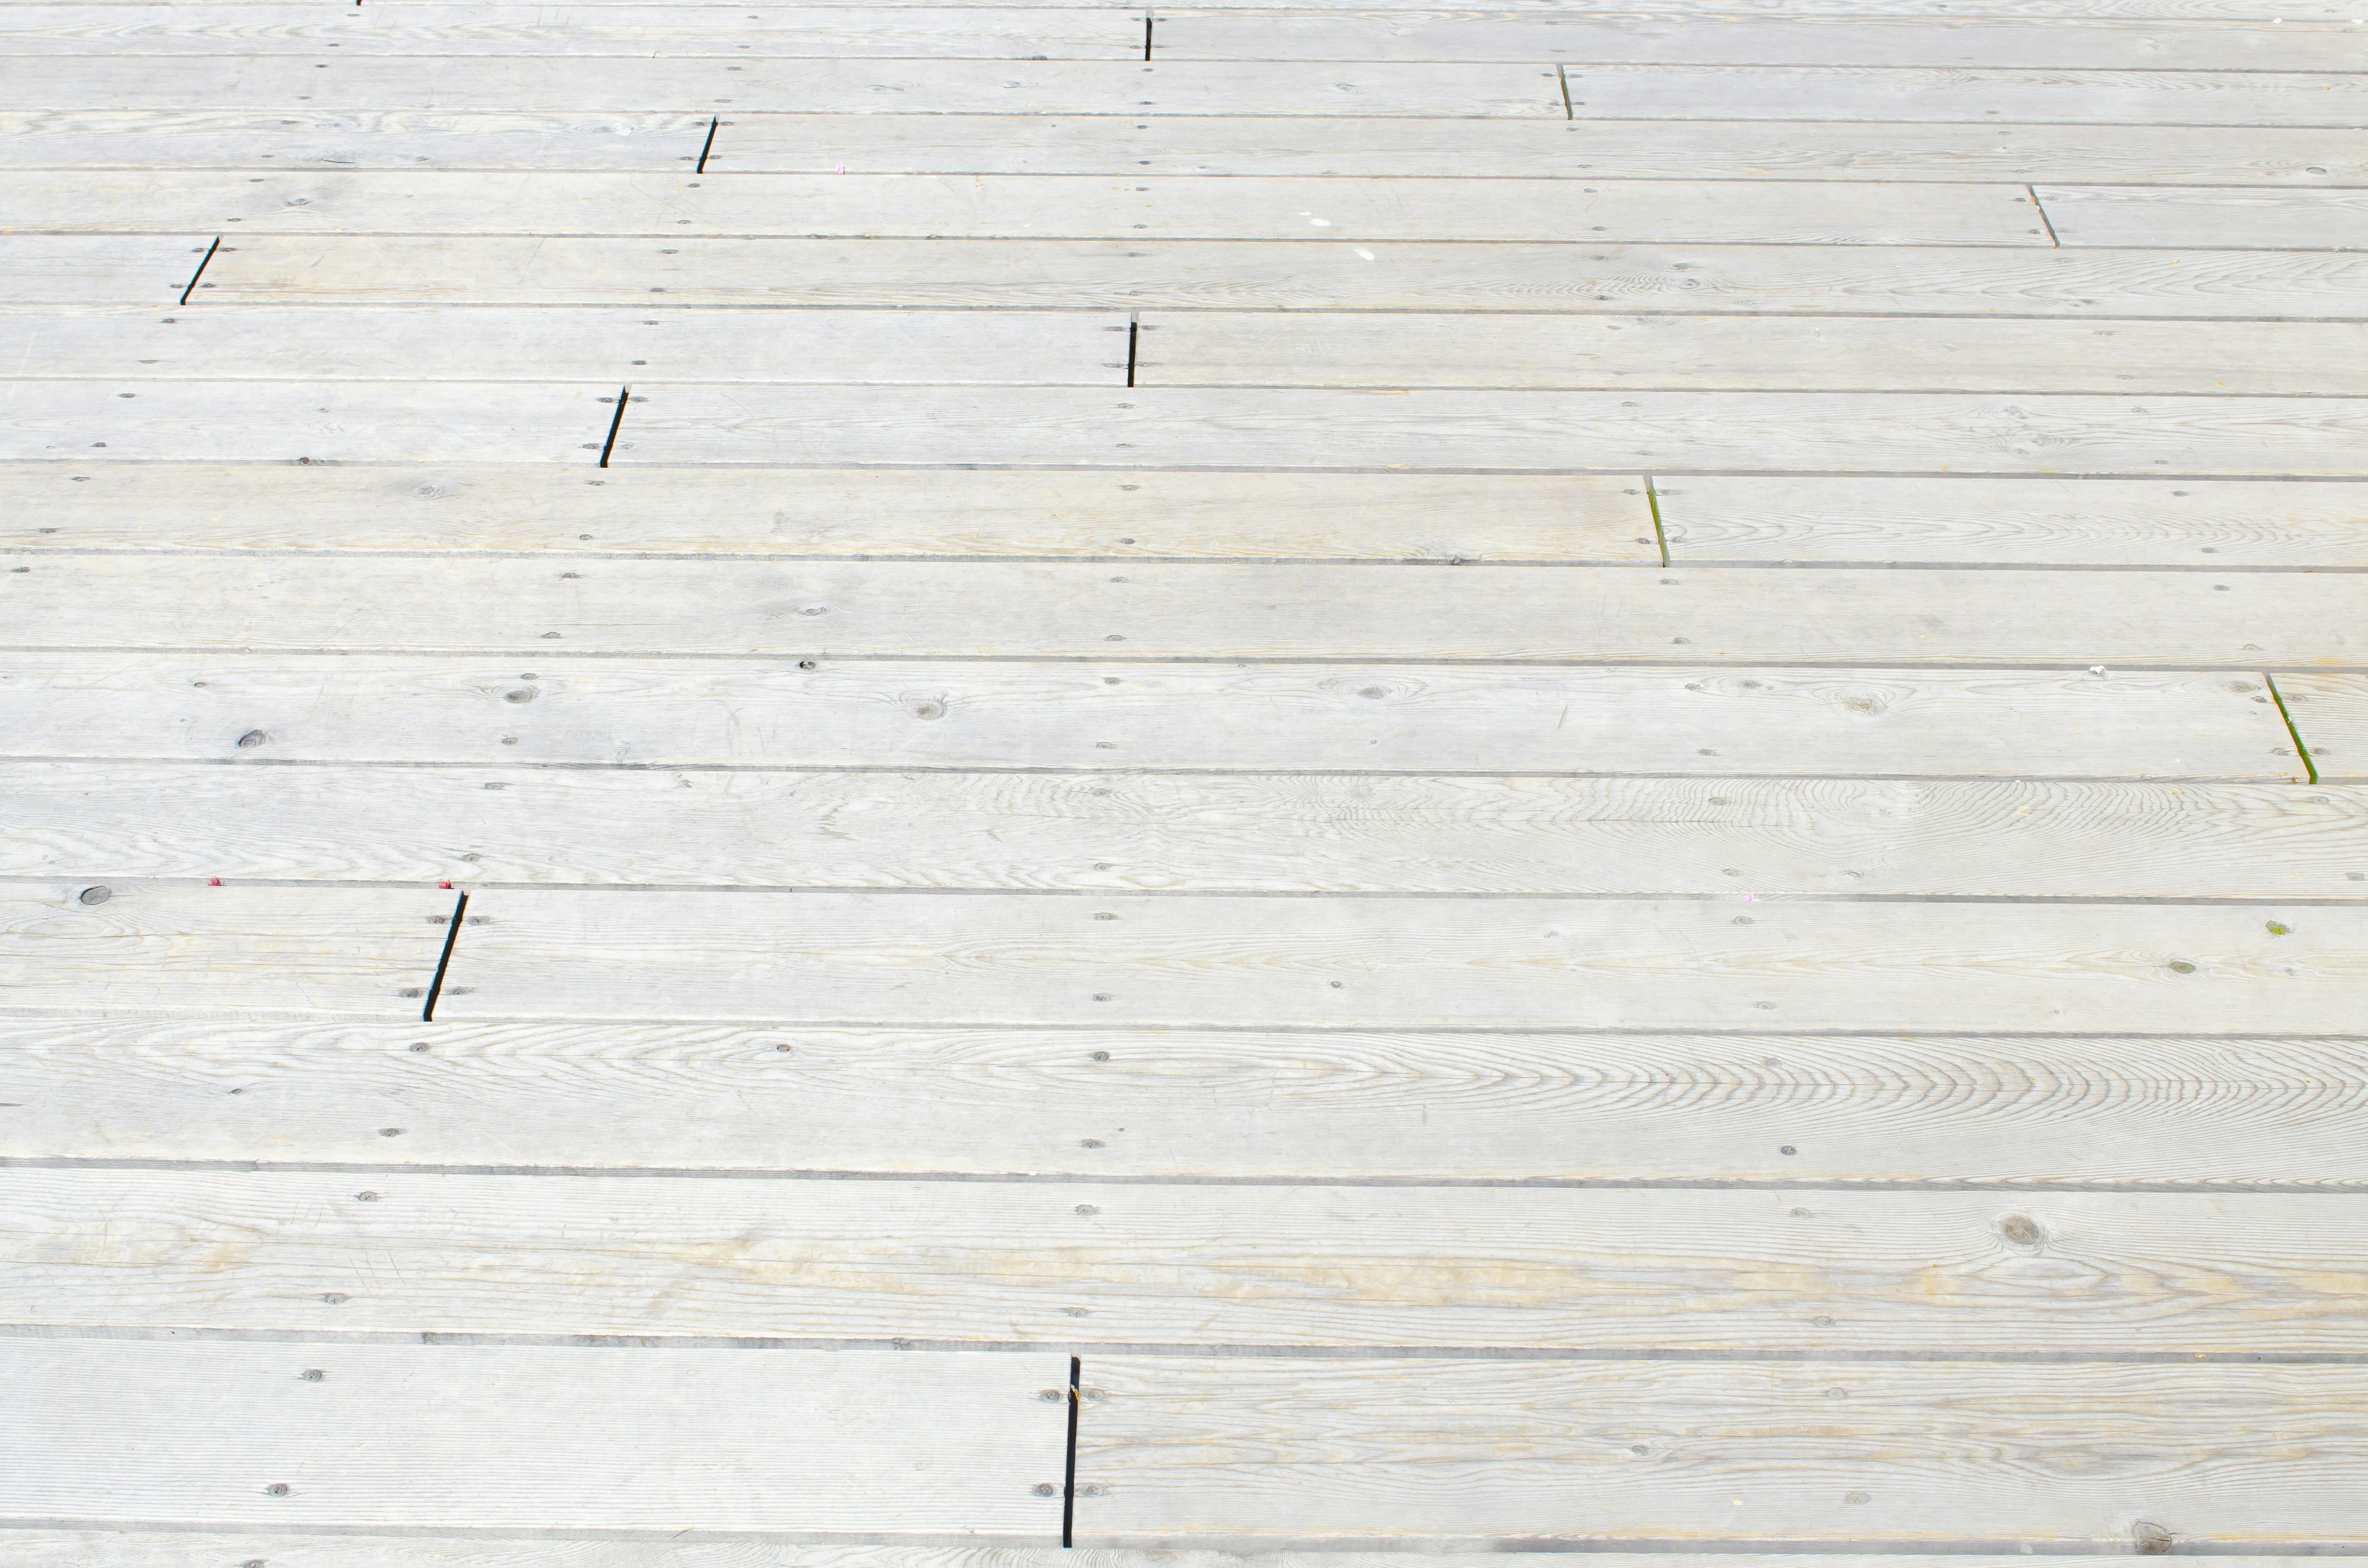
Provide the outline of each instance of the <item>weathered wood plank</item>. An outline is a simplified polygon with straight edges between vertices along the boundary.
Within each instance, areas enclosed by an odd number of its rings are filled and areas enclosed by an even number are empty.
[[[560,15],[532,5],[405,3],[305,11],[190,0],[157,5],[12,4],[0,7],[0,54],[15,57],[297,54],[311,58],[335,48],[346,57],[371,55],[763,59],[785,57],[1133,61],[1144,52],[1141,16],[1112,7],[789,6],[752,13],[730,6],[600,4],[571,7]]]
[[[1066,1382],[1065,1358],[655,1347],[197,1343],[46,1337],[0,1339],[0,1366],[20,1408],[0,1436],[0,1509],[34,1520],[170,1519],[192,1524],[524,1528],[860,1532],[884,1541],[937,1536],[1047,1543],[1058,1536],[1061,1502],[1031,1488],[1062,1478],[1064,1418],[1039,1392]]]
[[[530,462],[569,463],[592,471],[611,424],[617,390],[600,383],[375,381],[264,382],[17,380],[0,385],[0,460],[201,461]]]
[[[710,171],[912,173],[1200,174],[1952,181],[2108,180],[2119,183],[2228,184],[2315,187],[2368,183],[2368,137],[2358,131],[2264,127],[1886,124],[1873,136],[1865,124],[1775,121],[1403,119],[905,115],[870,117],[851,124],[847,115],[739,112],[724,118],[708,165]],[[0,156],[22,167],[97,160],[135,137],[130,130],[0,139]],[[355,148],[440,146],[426,135],[329,136],[308,131],[303,143]],[[172,139],[142,137],[154,165],[200,162],[201,153],[175,157]],[[570,137],[582,157],[605,156],[612,138]],[[15,116],[45,127],[65,116]],[[223,147],[244,146],[215,131]]]
[[[1096,895],[1090,898],[969,893],[613,892],[502,888],[478,894],[453,957],[438,1017],[462,1022],[542,1018],[714,1022],[1539,1028],[2342,1032],[2356,1027],[2359,987],[2368,980],[2368,909],[2328,906],[2264,915],[2259,906],[1685,900],[1681,901]]]
[[[1656,502],[1673,559],[1683,562],[1911,562],[2029,565],[2368,566],[2368,486],[2229,481],[2170,481],[1729,477],[1703,475],[1673,479],[1657,485]]]
[[[0,1310],[12,1321],[77,1327],[719,1336],[1063,1346],[1086,1334],[1100,1344],[1708,1351],[1923,1349],[1942,1335],[1954,1351],[2176,1353],[2221,1349],[2235,1336],[2257,1352],[2356,1352],[2368,1335],[2368,1301],[2329,1283],[2368,1277],[2368,1212],[2321,1195],[2019,1192],[1800,1192],[1038,1182],[788,1181],[700,1177],[31,1168],[14,1171],[0,1193]]]
[[[1135,472],[1125,475],[1016,471],[805,470],[802,471],[612,469],[595,478],[546,465],[398,470],[269,465],[56,465],[0,466],[0,546],[121,549],[267,549],[853,556],[1052,556],[1653,562],[1658,554],[1640,477]]]
[[[416,307],[185,309],[0,309],[0,364],[38,366],[48,378],[98,378],[131,386],[146,381],[210,380],[542,381],[588,380],[613,392],[621,382],[662,376],[705,382],[973,383],[1123,386],[1130,324],[1121,317],[1077,312],[887,312],[546,308],[444,310]]]
[[[1558,317],[1173,312],[1141,323],[1137,386],[1483,387],[1589,389],[2117,392],[2294,395],[2368,395],[2368,324],[2048,321],[1833,316],[1782,319],[1654,315]]]
[[[2340,676],[2298,673],[2282,676],[2277,683],[2279,698],[2320,778],[2339,781],[2368,778],[2368,680]]]
[[[195,275],[211,243],[209,236],[174,235],[115,236],[0,234],[0,295],[9,304],[173,304]]]
[[[2310,192],[2158,187],[2043,187],[2038,194],[2063,244],[2135,247],[2219,246],[2237,249],[2368,250],[2368,192],[2334,190]]]
[[[1277,562],[1109,562],[712,561],[686,558],[553,560],[513,558],[56,554],[0,574],[0,596],[17,648],[405,651],[548,660],[572,653],[699,653],[758,657],[1397,660],[1653,663],[1685,668],[1805,663],[1853,665],[2339,666],[2366,663],[2368,578],[2357,574],[2267,573],[1917,573],[1851,569],[1462,566]],[[888,679],[943,680],[908,669]],[[1076,676],[1103,685],[1114,669]]]
[[[563,54],[541,58],[408,59],[394,57],[312,60],[233,53],[209,57],[143,56],[131,67],[123,57],[50,57],[12,83],[12,108],[199,109],[333,108],[340,113],[408,109],[713,114],[749,107],[836,113],[996,113],[1349,115],[1567,119],[1557,75],[1552,65],[1434,62],[1330,63],[1315,71],[1302,63],[953,61],[585,60]],[[2344,124],[2330,76],[2309,79],[2331,89],[2303,106],[2310,124]],[[2260,120],[2256,93],[2247,95],[2242,121]],[[2229,73],[2221,82],[2236,89],[2249,80]]]
[[[16,1105],[0,1117],[0,1147],[11,1159],[327,1163],[372,1167],[845,1173],[1305,1181],[1876,1183],[2359,1189],[2368,1179],[2358,1119],[2368,1099],[2368,1049],[2355,1040],[1440,1034],[1250,1031],[755,1029],[684,1026],[93,1023],[0,1023],[0,1065]]]
[[[1083,1548],[864,1546],[712,1540],[691,1531],[666,1540],[521,1540],[454,1535],[302,1534],[258,1530],[232,1531],[13,1528],[2,1525],[15,1561],[28,1568],[154,1568],[158,1562],[263,1560],[288,1568],[1567,1568],[1564,1553],[1493,1552],[1447,1555],[1400,1551],[1258,1551],[1247,1557],[1193,1549],[1180,1552]],[[1723,1554],[1727,1568],[1921,1568],[1903,1556],[1785,1554],[1780,1557]],[[1598,1568],[1700,1568],[1672,1554],[1606,1553]],[[2030,1568],[2017,1557],[1965,1555],[1951,1558],[1957,1568]],[[2058,1555],[2056,1568],[2127,1568],[2117,1557]],[[2259,1556],[2258,1568],[2322,1568],[2311,1558]]]
[[[259,235],[227,242],[208,270],[203,299],[218,302],[366,302],[780,304],[905,307],[1455,310],[1489,312],[1835,313],[2361,319],[2368,316],[2368,260],[2344,253],[2121,252],[1994,247],[1590,246],[1398,243],[923,242],[773,239],[653,240],[481,236],[352,238]]]
[[[20,877],[207,877],[521,883],[1196,891],[1861,894],[2292,899],[2368,895],[2368,800],[2351,791],[2215,785],[1627,779],[1479,776],[1148,777],[722,771],[693,777],[642,770],[256,768],[79,760],[0,762],[14,831],[0,846],[0,874]],[[2111,711],[2092,725],[2025,709],[2027,776],[2100,767],[2097,733],[2131,723]],[[1486,733],[1469,744],[1442,719],[1430,755],[1466,768],[1514,748]],[[1040,767],[1090,756],[1020,718],[1008,752],[1038,751]],[[1711,733],[1727,767],[1762,761],[1780,718],[1741,736]],[[1202,765],[1233,750],[1224,733],[1269,715],[1246,693],[1246,718],[1191,733]],[[1601,768],[1622,756],[1616,736],[1588,756],[1554,759]],[[2258,751],[2283,737],[2270,714],[2249,725]],[[1825,770],[1841,772],[1861,759],[1837,745]],[[1342,744],[1332,754],[1372,765]]]
[[[616,449],[619,462],[823,464],[978,463],[998,465],[1329,468],[1684,470],[2043,473],[2351,476],[2368,472],[2368,403],[2356,399],[1992,394],[1413,391],[1388,393],[1304,389],[1124,391],[738,388],[637,382],[635,407]]]
[[[2144,26],[2085,17],[2024,18],[1850,17],[1724,17],[1710,25],[1684,17],[1403,11],[1360,16],[1337,12],[1161,11],[1156,51],[1171,59],[1350,61],[1573,61],[1600,63],[2178,70],[2368,71],[2368,38],[2345,17],[2278,23],[2192,21]]]
[[[945,238],[1451,241],[1876,244],[2048,245],[2039,213],[2021,186],[1774,184],[1763,181],[1372,180],[1313,177],[812,175],[666,176],[549,171],[277,171],[258,176],[211,170],[0,170],[0,200],[22,230],[138,232],[224,229],[275,233],[446,233]]]
[[[69,1013],[86,1017],[171,1011],[397,1019],[418,1017],[449,929],[455,896],[434,889],[240,888],[107,884],[85,879],[0,888],[0,1015]]]
[[[1587,118],[1631,119],[1773,119],[1869,122],[1888,128],[1896,122],[1950,122],[2001,131],[2016,124],[2356,127],[2350,100],[2368,88],[2357,74],[2328,71],[2328,60],[2312,62],[2313,74],[2232,70],[1918,69],[1886,58],[1860,66],[1782,64],[1750,57],[1733,65],[1626,65],[1589,60],[1565,67],[1573,113],[1584,108]],[[1696,36],[1715,37],[1719,29],[1687,22]],[[1867,41],[1879,50],[1885,41],[1879,33]]]
[[[299,111],[50,110],[0,111],[0,167],[256,167],[396,168],[439,167],[678,170],[695,165],[712,121],[710,114],[603,114],[409,111],[344,113],[304,107]]]
[[[2274,1545],[2362,1540],[2357,1491],[2368,1482],[2368,1443],[2358,1415],[2368,1370],[2357,1366],[1924,1363],[1871,1364],[1187,1358],[1099,1356],[1087,1359],[1078,1473],[1078,1542],[1319,1541],[1326,1545],[1524,1542],[1852,1543],[1862,1549],[2027,1540],[2095,1548],[2110,1542]],[[2278,1432],[2274,1452],[2254,1435]]]

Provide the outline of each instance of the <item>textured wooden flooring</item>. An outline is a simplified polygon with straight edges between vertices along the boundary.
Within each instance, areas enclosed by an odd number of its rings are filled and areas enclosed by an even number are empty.
[[[1512,0],[1491,11],[1344,4],[776,6],[0,0],[0,1563],[18,1568],[1207,1568],[1543,1567],[1763,1568],[2368,1551],[2368,24],[2327,0]]]

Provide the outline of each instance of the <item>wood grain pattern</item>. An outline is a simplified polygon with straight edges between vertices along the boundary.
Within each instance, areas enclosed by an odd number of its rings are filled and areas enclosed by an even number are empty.
[[[792,6],[755,13],[729,6],[600,4],[571,10],[561,17],[529,5],[407,3],[304,12],[192,0],[159,5],[13,4],[0,7],[0,51],[16,57],[299,54],[310,58],[335,48],[347,57],[370,55],[676,58],[945,58],[976,60],[1136,60],[1143,51],[1140,18],[1115,8],[985,6],[917,7]]]
[[[50,57],[15,86],[14,108],[221,109],[468,110],[712,114],[753,108],[852,114],[978,112],[1134,115],[1146,109],[1167,114],[1346,115],[1567,119],[1556,74],[1549,63],[1338,62],[1313,71],[1300,63],[817,60],[582,60],[566,55],[452,60],[390,57],[316,60],[232,52],[211,57]],[[2308,99],[2312,116],[2340,115],[2334,97]]]
[[[462,1535],[313,1535],[261,1530],[229,1532],[1,1528],[13,1554],[27,1568],[147,1568],[182,1555],[234,1562],[257,1557],[288,1568],[1567,1568],[1560,1553],[1494,1552],[1447,1555],[1391,1551],[1384,1552],[1258,1551],[1249,1557],[1196,1550],[1150,1552],[1124,1549],[829,1545],[702,1539],[694,1531],[664,1540],[499,1540]],[[1727,1554],[1721,1560],[1736,1568],[1866,1568],[1867,1558],[1785,1553],[1782,1557]],[[1696,1568],[1670,1554],[1608,1553],[1601,1568]],[[2012,1557],[1967,1555],[1952,1559],[1963,1568],[2029,1568]],[[2125,1568],[2113,1558],[2066,1554],[2061,1568]],[[2315,1568],[2310,1559],[2270,1556],[2257,1559],[2263,1568]],[[1875,1568],[1911,1568],[1896,1560],[1877,1559]]]
[[[0,461],[214,461],[472,463],[538,461],[594,467],[614,413],[615,386],[602,383],[371,381],[268,382],[18,380],[0,384]]]
[[[1728,17],[1706,27],[1684,17],[1398,12],[1362,16],[1319,12],[1163,12],[1158,48],[1172,59],[1280,60],[1569,61],[1588,63],[1897,66],[2138,70],[2358,71],[2368,67],[2368,35],[2354,30],[2349,19],[2294,19],[2287,24],[2201,21],[2143,27],[2085,17],[2018,18],[1843,17]]]
[[[0,1368],[24,1411],[0,1436],[0,1509],[32,1520],[160,1519],[238,1528],[346,1526],[674,1530],[686,1528],[864,1533],[883,1541],[936,1536],[1047,1543],[1058,1538],[1059,1503],[1030,1489],[1063,1470],[1063,1412],[1036,1395],[1065,1381],[1065,1358],[646,1347],[209,1343],[60,1337],[0,1339]]]
[[[1137,386],[1470,387],[1604,389],[2209,393],[2293,396],[2368,394],[2368,324],[2040,321],[1827,316],[1780,320],[1660,315],[1473,318],[1467,315],[1176,313],[1156,315],[1141,323]],[[957,335],[947,344],[948,381],[960,379],[966,344]]]
[[[2356,790],[2213,784],[2030,783],[2028,774],[2072,766],[2060,736],[2077,735],[2094,767],[2095,730],[2135,727],[2127,719],[2034,721],[2020,714],[2042,744],[1973,761],[2035,763],[2013,783],[1389,775],[1192,775],[587,770],[574,767],[265,768],[78,760],[0,762],[14,831],[0,846],[0,874],[14,876],[200,877],[517,883],[1208,892],[1356,892],[1860,894],[2286,899],[2368,895],[2368,802]],[[1561,760],[1599,768],[1647,749],[1610,738],[1584,759],[1486,753],[1448,721],[1449,703],[1428,744],[1439,763]],[[1709,731],[1727,767],[1772,761],[1788,712]],[[1197,767],[1258,744],[1181,715],[1175,728],[1191,736]],[[1014,715],[1013,729],[1040,733],[1036,768],[1054,766],[1068,737]],[[504,748],[491,736],[450,749],[550,761],[554,744]],[[1844,746],[1803,725],[1794,744],[1829,746],[1828,770],[1850,759]],[[306,750],[302,722],[264,744]],[[1934,765],[1894,739],[1888,762]],[[1072,741],[1071,760],[1091,768],[1092,744]],[[1397,761],[1410,749],[1403,736],[1387,755],[1345,761]],[[1318,731],[1325,719],[1312,702],[1298,722]],[[1244,694],[1230,703],[1269,718]]]
[[[620,1170],[1338,1182],[1702,1182],[2281,1188],[2358,1192],[2368,1180],[2357,1122],[2368,1096],[2368,1050],[2357,1040],[2209,1038],[1719,1035],[818,1028],[669,1026],[112,1022],[0,1022],[0,1069],[15,1103],[0,1119],[0,1153],[17,1160],[298,1162],[381,1169]]]
[[[2351,573],[1896,573],[1875,569],[1572,567],[1550,572],[1512,564],[749,561],[233,554],[171,556],[55,553],[0,575],[0,596],[17,648],[392,652],[481,654],[539,662],[573,653],[691,653],[747,658],[1030,658],[1616,663],[1691,667],[1792,664],[2020,667],[2033,665],[2112,667],[2342,667],[2366,663],[2368,580]]]
[[[39,1169],[16,1170],[0,1195],[0,1307],[14,1322],[212,1329],[780,1337],[1061,1346],[1083,1335],[1109,1345],[1534,1347],[1606,1351],[1924,1348],[1941,1335],[1956,1350],[2180,1352],[2219,1349],[2235,1334],[2264,1351],[2356,1352],[2368,1334],[2368,1231],[2358,1204],[2307,1195],[1432,1188],[1015,1182],[757,1181],[729,1177]]]
[[[418,1017],[448,930],[455,897],[434,889],[261,888],[109,884],[82,878],[0,888],[0,1014],[96,1016],[206,1012],[395,1019]]]
[[[612,392],[620,382],[669,376],[695,381],[983,383],[1123,386],[1129,324],[1121,318],[1084,313],[902,313],[587,309],[446,310],[410,308],[163,309],[0,310],[0,363],[38,365],[46,377],[140,381],[180,380],[591,381]]]
[[[1461,241],[1989,244],[2046,247],[2048,236],[2028,193],[2014,185],[1891,185],[1872,191],[1829,181],[1779,187],[1763,181],[1400,180],[1388,185],[1322,177],[793,175],[671,176],[539,171],[308,171],[249,175],[207,170],[0,170],[0,199],[24,230],[136,232],[233,229],[244,233],[441,233],[1076,239]]]
[[[1726,1544],[1851,1541],[1870,1550],[2023,1539],[2094,1548],[2133,1540],[2281,1544],[2361,1540],[2354,1497],[2368,1463],[2358,1404],[2368,1390],[2362,1367],[1988,1364],[1835,1365],[1100,1358],[1089,1360],[1079,1471],[1079,1542],[1248,1540],[1485,1547],[1489,1541]],[[2274,1452],[2251,1436],[2278,1431]]]
[[[2057,394],[1800,394],[1775,392],[1364,392],[1299,389],[1142,393],[1035,389],[992,392],[757,387],[744,390],[652,384],[616,449],[620,462],[780,464],[969,462],[996,465],[1493,469],[1595,468],[1663,472],[1706,469],[1834,472],[2260,475],[2351,477],[2368,472],[2368,403],[2357,399],[2087,396]]]
[[[2014,565],[2368,566],[2368,489],[2354,485],[2217,481],[2070,481],[2036,477],[2006,480],[1702,476],[1676,478],[1657,485],[1656,503],[1672,554],[1679,562],[1914,562]]]
[[[2307,192],[2090,185],[2079,187],[2045,187],[2038,192],[2061,241],[2066,246],[2175,247],[2211,246],[2260,250],[2368,250],[2368,192]]]
[[[1665,89],[1639,119],[1537,120],[1261,118],[1253,104],[1238,118],[899,115],[850,121],[847,115],[734,112],[719,131],[710,171],[913,173],[1206,174],[1437,176],[1998,181],[2061,180],[2314,187],[2368,184],[2368,137],[2357,131],[2289,128],[2102,125],[1884,124],[1877,135],[1862,123],[1648,119],[1675,112]],[[82,157],[101,156],[108,138],[89,134],[15,137],[40,149],[64,142]],[[345,143],[403,148],[428,138],[393,133],[346,138]],[[576,138],[577,146],[609,147],[609,139]],[[13,161],[28,165],[36,154],[18,145]],[[193,162],[163,154],[155,163]]]
[[[0,110],[0,167],[242,167],[404,168],[438,167],[677,170],[695,165],[712,117],[689,113],[449,112],[435,110],[345,112],[303,107],[297,110]]]
[[[104,236],[0,233],[0,275],[6,277],[6,298],[10,304],[104,305],[116,303],[163,306],[172,305],[193,277],[209,248],[209,237],[186,235]]]
[[[495,236],[340,238],[258,235],[230,240],[207,271],[212,303],[639,303],[1041,309],[1407,310],[1634,314],[1642,312],[2350,319],[2368,319],[2368,260],[2347,253],[2131,252],[1976,247],[1595,246],[1499,244],[1128,242],[535,239]]]
[[[720,1022],[1378,1028],[2126,1031],[2345,1031],[2368,961],[2368,909],[1752,900],[1588,900],[1095,895],[1089,898],[976,893],[610,892],[497,888],[477,895],[438,1012],[451,1021],[553,1019]]]
[[[850,470],[610,470],[595,477],[547,465],[354,469],[222,464],[142,465],[0,465],[0,545],[28,548],[460,551],[815,556],[1223,558],[1653,562],[1658,556],[1640,476],[1224,473]]]

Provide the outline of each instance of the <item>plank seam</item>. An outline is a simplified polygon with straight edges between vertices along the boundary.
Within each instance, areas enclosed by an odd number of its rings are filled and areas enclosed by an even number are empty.
[[[181,306],[187,305],[204,271],[222,244],[221,237],[217,234],[178,297],[177,304]]]
[[[1066,1430],[1061,1536],[1061,1546],[1065,1550],[1073,1547],[1081,1395],[1081,1357],[1073,1354],[1069,1359],[1067,1392]]]
[[[1654,477],[1650,474],[1643,475],[1645,494],[1647,501],[1662,568],[1670,568],[1671,557]]]
[[[601,448],[597,466],[604,470],[609,468],[631,392],[631,384],[624,384],[615,401],[615,406],[604,443]]]
[[[703,175],[714,142],[720,120],[720,116],[711,118],[711,122],[693,173]]]
[[[2288,708],[2286,700],[2277,686],[2273,675],[2264,671],[2262,677],[2305,770],[2307,784],[2317,785],[2320,779],[2312,754],[2303,739]]]
[[[450,916],[438,959],[423,1006],[421,1017],[423,1022],[432,1022],[434,1010],[442,990],[460,931],[464,920],[469,895],[464,892],[458,895],[453,912]]]
[[[2034,185],[2026,182],[2026,189],[2032,201],[2043,221],[2052,247],[2062,249],[2060,238],[2044,204],[2037,195]]]

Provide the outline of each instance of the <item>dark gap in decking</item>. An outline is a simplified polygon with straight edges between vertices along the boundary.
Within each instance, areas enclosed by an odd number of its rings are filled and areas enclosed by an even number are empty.
[[[2060,240],[2052,222],[2035,190],[2035,185],[2026,182],[2026,192],[2042,220],[2052,247],[2062,248]]]
[[[1563,104],[1565,109],[1566,119],[1575,119],[1575,110],[1565,64],[1557,62],[1556,74],[1560,87]]]
[[[206,251],[198,267],[191,276],[178,298],[177,305],[187,305],[205,269],[221,247],[222,241],[220,236],[216,236]]]
[[[1073,1548],[1077,1454],[1081,1397],[1081,1358],[1073,1354],[1070,1358],[1066,1400],[1066,1440],[1063,1490],[1061,1544],[1064,1549]]]
[[[720,121],[720,117],[712,117],[693,173],[703,175],[712,149]]]
[[[631,388],[629,383],[622,386],[614,401],[615,406],[606,437],[602,446],[597,466],[604,470],[609,467],[612,453],[616,444],[626,408],[631,397]]]
[[[453,912],[449,919],[447,931],[434,974],[427,991],[422,1011],[422,1022],[432,1022],[434,1010],[443,987],[468,903],[468,893],[462,892],[458,895]]]

